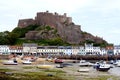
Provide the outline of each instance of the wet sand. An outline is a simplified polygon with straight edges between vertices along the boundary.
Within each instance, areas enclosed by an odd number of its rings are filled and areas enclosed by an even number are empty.
[[[74,78],[70,80],[99,80],[98,77],[103,77],[107,76],[107,79],[106,78],[104,79],[99,79],[101,80],[120,80],[120,76],[116,74],[118,73],[114,72],[115,70],[117,70],[115,71],[120,70],[120,68],[114,68],[110,70],[107,72],[101,72],[94,69],[92,68],[94,67],[86,67],[91,71],[87,72],[78,72],[79,69],[84,67],[81,67],[77,64],[79,63],[72,63],[73,65],[74,66],[70,66],[62,68],[56,68],[56,66],[60,65],[59,64],[55,64],[54,62],[45,61],[45,59],[40,58],[35,61],[37,62],[34,62],[30,65],[23,65],[19,60],[19,64],[17,65],[3,65],[0,61],[0,69],[8,69],[12,70],[12,72],[16,73],[31,72],[38,72],[40,69],[37,68],[38,65],[48,64],[49,65],[53,65],[54,67],[55,68],[51,68],[54,69],[61,70],[66,72],[65,76],[71,77]],[[68,60],[64,61],[67,62],[73,62],[70,60],[70,61]]]

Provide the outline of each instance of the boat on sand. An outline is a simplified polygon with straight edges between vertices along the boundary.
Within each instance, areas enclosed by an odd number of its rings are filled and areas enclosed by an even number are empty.
[[[17,65],[18,64],[16,60],[6,60],[8,61],[4,61],[3,64],[6,65]]]
[[[24,64],[31,64],[32,62],[28,59],[24,60],[21,62]]]
[[[93,64],[84,60],[80,60],[79,66],[83,67],[86,66],[93,66]]]
[[[112,67],[108,64],[104,63],[96,63],[94,66],[95,69],[99,71],[107,71]]]

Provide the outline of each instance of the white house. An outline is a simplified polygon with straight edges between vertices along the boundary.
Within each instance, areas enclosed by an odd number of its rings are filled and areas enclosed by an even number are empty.
[[[119,53],[120,55],[120,45],[115,45],[114,48],[114,54],[118,55]]]
[[[78,55],[85,55],[86,54],[84,46],[79,46],[79,50]]]
[[[100,55],[106,55],[107,54],[107,50],[105,48],[101,48],[100,53]]]
[[[93,54],[93,44],[86,44],[85,42],[85,50],[86,54]]]
[[[7,45],[0,45],[0,54],[9,54],[10,53],[9,46]]]
[[[73,46],[72,49],[72,54],[74,55],[78,55],[79,51],[79,46]]]
[[[64,48],[63,53],[67,55],[69,55],[73,54],[73,51],[72,46],[64,46]]]
[[[52,55],[57,55],[62,52],[59,48],[58,50],[58,46],[38,46],[37,48],[37,52],[38,54],[42,54],[43,56],[43,54]]]
[[[23,52],[24,54],[27,53],[29,54],[30,52],[32,54],[37,53],[37,47],[38,45],[34,43],[24,43],[23,46]]]
[[[100,54],[100,47],[94,47],[93,44],[94,43],[90,44],[85,44],[85,50],[86,54],[92,54],[93,55]]]
[[[93,54],[100,54],[101,50],[100,51],[100,47],[93,47]]]

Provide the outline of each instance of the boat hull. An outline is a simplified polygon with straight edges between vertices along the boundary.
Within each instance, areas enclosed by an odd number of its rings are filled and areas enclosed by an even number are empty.
[[[22,63],[24,64],[28,64],[29,65],[33,63],[29,60],[23,60]]]
[[[98,71],[107,71],[111,68],[97,68]]]
[[[107,71],[111,68],[110,65],[104,64],[99,64],[101,65],[98,64],[93,66],[96,70],[101,71]]]
[[[32,63],[24,63],[22,64],[26,64],[30,65]]]
[[[18,65],[18,63],[2,63],[5,65]]]
[[[9,60],[8,61],[4,61],[3,64],[6,65],[17,65],[18,64],[17,61]]]

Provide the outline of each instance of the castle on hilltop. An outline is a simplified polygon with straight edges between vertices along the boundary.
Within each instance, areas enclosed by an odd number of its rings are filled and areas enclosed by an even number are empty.
[[[104,40],[103,39],[98,37],[94,37],[94,36],[88,33],[86,33],[81,30],[81,26],[79,25],[77,25],[72,22],[72,18],[71,17],[67,17],[67,15],[65,12],[63,15],[59,15],[59,14],[55,12],[56,13],[49,13],[49,11],[45,11],[47,12],[39,12],[37,13],[35,18],[33,20],[32,18],[28,19],[20,19],[18,23],[18,27],[20,28],[24,28],[30,25],[40,25],[40,27],[51,26],[49,27],[56,29],[54,30],[58,30],[57,31],[56,35],[60,35],[58,36],[61,37],[63,41],[67,42],[71,44],[80,44],[86,41],[87,40],[92,41],[98,43],[102,43]],[[41,34],[44,32],[35,30],[34,31],[30,31],[25,34],[25,38],[28,39],[34,40],[37,39],[51,39],[56,37],[55,34],[54,35],[52,31],[48,32],[49,31],[45,32],[43,33],[45,34]]]
[[[34,24],[39,25],[45,26],[47,25],[51,27],[51,28],[55,28],[62,39],[67,42],[73,44],[78,44],[80,43],[82,39],[81,36],[82,36],[81,33],[81,29],[80,25],[76,25],[72,22],[72,18],[71,17],[67,17],[67,15],[65,12],[63,15],[59,15],[59,14],[55,12],[56,13],[49,13],[49,11],[45,11],[47,12],[38,12],[35,18],[36,19],[30,19],[32,18],[28,19],[20,19],[18,23],[18,27],[20,28],[24,28],[30,25],[36,25]],[[34,36],[38,33],[37,32],[31,31],[27,33],[26,34],[26,39],[33,39],[33,37]],[[39,37],[35,38],[38,39],[38,38]],[[34,35],[32,36],[30,35]]]

